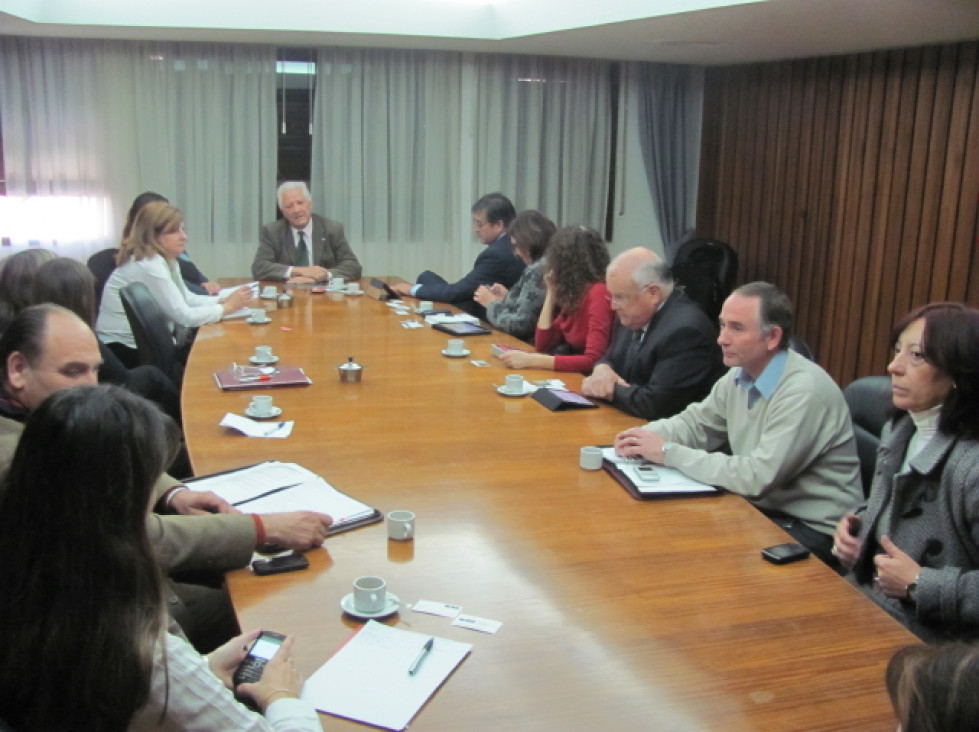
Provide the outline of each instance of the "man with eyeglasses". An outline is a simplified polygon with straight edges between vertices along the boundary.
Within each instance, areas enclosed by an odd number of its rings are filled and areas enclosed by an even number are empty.
[[[476,289],[481,285],[500,284],[509,289],[516,283],[526,265],[513,252],[507,228],[516,215],[513,205],[508,198],[501,193],[492,193],[482,196],[472,207],[474,233],[486,248],[477,257],[470,272],[455,283],[450,283],[434,272],[427,270],[421,273],[414,284],[401,283],[391,286],[399,295],[452,304],[485,320],[486,314],[485,307],[472,299]]]
[[[629,414],[651,420],[673,416],[691,403],[707,396],[711,387],[724,371],[719,348],[716,342],[717,330],[703,310],[680,289],[676,289],[667,265],[650,249],[638,247],[620,254],[607,267],[606,280],[611,306],[618,319],[609,349],[582,384],[582,392],[587,396],[606,400]]]

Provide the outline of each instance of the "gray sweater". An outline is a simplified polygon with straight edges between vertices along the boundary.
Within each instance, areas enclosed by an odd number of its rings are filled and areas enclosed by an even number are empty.
[[[859,468],[850,416],[839,388],[822,368],[790,350],[783,373],[770,399],[759,398],[749,411],[747,392],[734,383],[738,369],[730,369],[715,385],[705,401],[690,405],[680,414],[644,426],[677,445],[667,452],[665,464],[703,482],[738,493],[763,510],[798,518],[818,532],[831,536],[840,517],[856,508],[862,497]],[[733,455],[716,452],[728,441]]]

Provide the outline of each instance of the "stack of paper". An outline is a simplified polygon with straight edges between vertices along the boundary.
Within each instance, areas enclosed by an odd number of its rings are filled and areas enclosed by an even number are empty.
[[[714,493],[719,492],[714,487],[692,478],[675,469],[661,465],[656,465],[653,470],[653,479],[647,479],[638,472],[638,466],[647,462],[641,459],[619,457],[615,453],[614,447],[605,447],[603,451],[603,459],[614,464],[641,494],[676,494],[689,493],[693,494]]]
[[[378,516],[376,510],[338,491],[319,476],[297,464],[272,461],[188,482],[188,487],[193,490],[213,492],[241,510],[250,513],[272,513],[305,510],[328,514],[334,519],[329,532],[334,533]]]
[[[422,706],[470,652],[472,645],[436,637],[431,651],[424,659],[414,676],[407,673],[431,636],[390,627],[370,620],[350,641],[308,679],[301,696],[322,712],[393,730],[404,730]]]

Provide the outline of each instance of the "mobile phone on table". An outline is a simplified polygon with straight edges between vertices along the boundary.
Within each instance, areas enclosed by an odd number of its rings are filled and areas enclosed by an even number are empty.
[[[266,663],[274,656],[285,639],[284,635],[269,631],[262,631],[249,650],[248,654],[236,670],[233,676],[234,687],[236,687],[242,683],[253,683],[261,679]]]
[[[638,477],[645,482],[655,482],[660,480],[660,476],[656,469],[655,464],[651,463],[645,463],[638,465],[635,469]]]
[[[769,547],[762,549],[762,557],[773,564],[786,564],[808,558],[811,552],[799,543],[786,543]]]
[[[298,570],[308,568],[309,564],[308,560],[303,554],[296,552],[267,559],[257,559],[251,563],[252,568],[255,574],[261,576]]]

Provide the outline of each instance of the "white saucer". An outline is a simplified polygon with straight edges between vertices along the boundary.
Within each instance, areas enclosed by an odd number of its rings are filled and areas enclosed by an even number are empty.
[[[251,324],[265,324],[270,323],[272,319],[270,317],[263,320],[256,320],[252,318],[248,318],[247,321]]]
[[[255,413],[249,405],[245,410],[246,415],[254,419],[270,419],[278,417],[282,414],[282,409],[274,405],[269,413],[262,415]]]
[[[451,353],[444,349],[440,352],[445,356],[449,358],[464,358],[470,355],[471,352],[468,348],[458,353]]]
[[[254,356],[250,356],[249,361],[253,364],[260,365],[273,364],[279,362],[279,357],[274,356],[270,359],[260,359]]]
[[[276,300],[278,296],[277,294],[273,295],[269,295],[261,294],[260,299],[272,300]]]
[[[364,294],[364,290],[359,290],[355,292],[344,291],[347,296],[360,296]]]
[[[521,393],[514,394],[506,390],[505,386],[501,386],[497,387],[497,393],[504,397],[515,398],[519,398],[527,396],[537,390],[534,386],[525,382],[524,391]]]
[[[335,287],[328,286],[325,291],[331,293],[345,293],[345,286]]]
[[[357,610],[354,604],[354,598],[353,593],[348,594],[342,598],[340,605],[344,612],[361,619],[369,619],[384,618],[397,612],[401,604],[400,599],[394,593],[388,592],[386,596],[387,604],[382,610],[374,612],[364,612]]]

